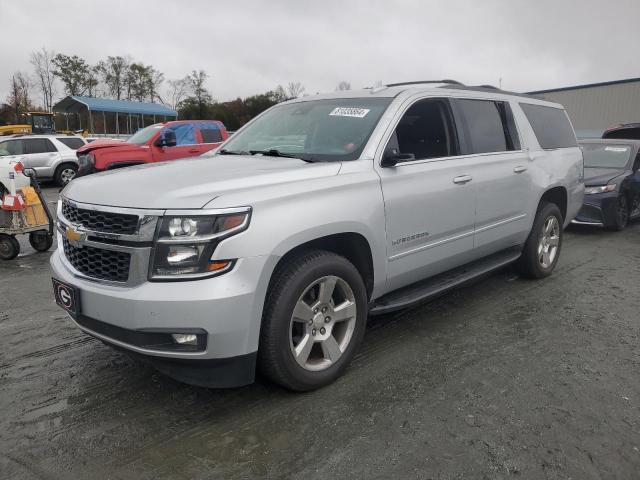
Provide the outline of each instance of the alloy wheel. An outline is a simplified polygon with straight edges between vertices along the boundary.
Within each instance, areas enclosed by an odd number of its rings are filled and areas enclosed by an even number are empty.
[[[76,174],[76,171],[72,168],[66,168],[61,171],[60,176],[63,185],[69,184],[68,183],[74,178]]]
[[[553,264],[557,256],[560,240],[560,225],[558,219],[554,216],[550,216],[545,220],[539,240],[537,252],[538,256],[538,260],[541,266],[546,269],[550,268]]]
[[[347,282],[337,276],[329,275],[321,278],[313,282],[305,289],[295,305],[290,324],[290,345],[291,351],[297,363],[306,370],[313,371],[321,371],[327,369],[339,360],[350,344],[356,324],[357,308],[354,294]]]
[[[629,217],[629,213],[627,201],[625,196],[621,195],[618,199],[616,214],[617,218],[617,224],[620,228],[626,226]]]

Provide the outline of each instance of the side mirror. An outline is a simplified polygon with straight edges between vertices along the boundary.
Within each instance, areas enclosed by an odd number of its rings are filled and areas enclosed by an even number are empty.
[[[177,145],[176,135],[173,130],[167,129],[161,135],[155,143],[156,146],[161,147],[173,147]]]
[[[415,155],[412,153],[401,153],[396,149],[394,148],[390,150],[385,152],[381,161],[381,166],[386,168],[389,167],[395,167],[399,162],[415,160]]]

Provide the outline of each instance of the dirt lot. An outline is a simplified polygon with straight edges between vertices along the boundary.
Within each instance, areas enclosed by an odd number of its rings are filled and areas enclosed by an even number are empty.
[[[261,380],[251,387],[218,392],[182,385],[81,333],[53,303],[46,254],[33,254],[26,245],[24,257],[0,265],[0,478],[301,478],[519,478],[632,479],[640,476],[640,315],[640,223],[620,233],[574,228],[567,232],[559,266],[551,278],[537,282],[519,279],[508,269],[421,307],[371,320],[361,351],[344,377],[334,384],[312,394],[291,394]]]

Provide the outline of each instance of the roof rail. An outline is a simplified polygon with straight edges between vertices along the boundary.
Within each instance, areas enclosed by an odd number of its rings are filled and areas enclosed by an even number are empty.
[[[390,84],[386,84],[385,86],[390,87],[402,86],[411,85],[422,84],[439,83],[452,84],[461,85],[465,85],[458,81],[450,79],[444,79],[442,80],[432,80],[414,81],[394,83]]]
[[[482,84],[484,85],[472,86],[478,88],[482,88],[496,90],[501,90],[501,89],[492,85],[486,84]]]

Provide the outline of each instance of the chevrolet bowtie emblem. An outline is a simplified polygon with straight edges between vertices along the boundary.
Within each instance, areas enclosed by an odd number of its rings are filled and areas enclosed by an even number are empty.
[[[87,236],[85,232],[80,232],[71,227],[67,227],[65,233],[66,238],[73,246],[77,247],[81,246],[81,243],[85,241]]]

